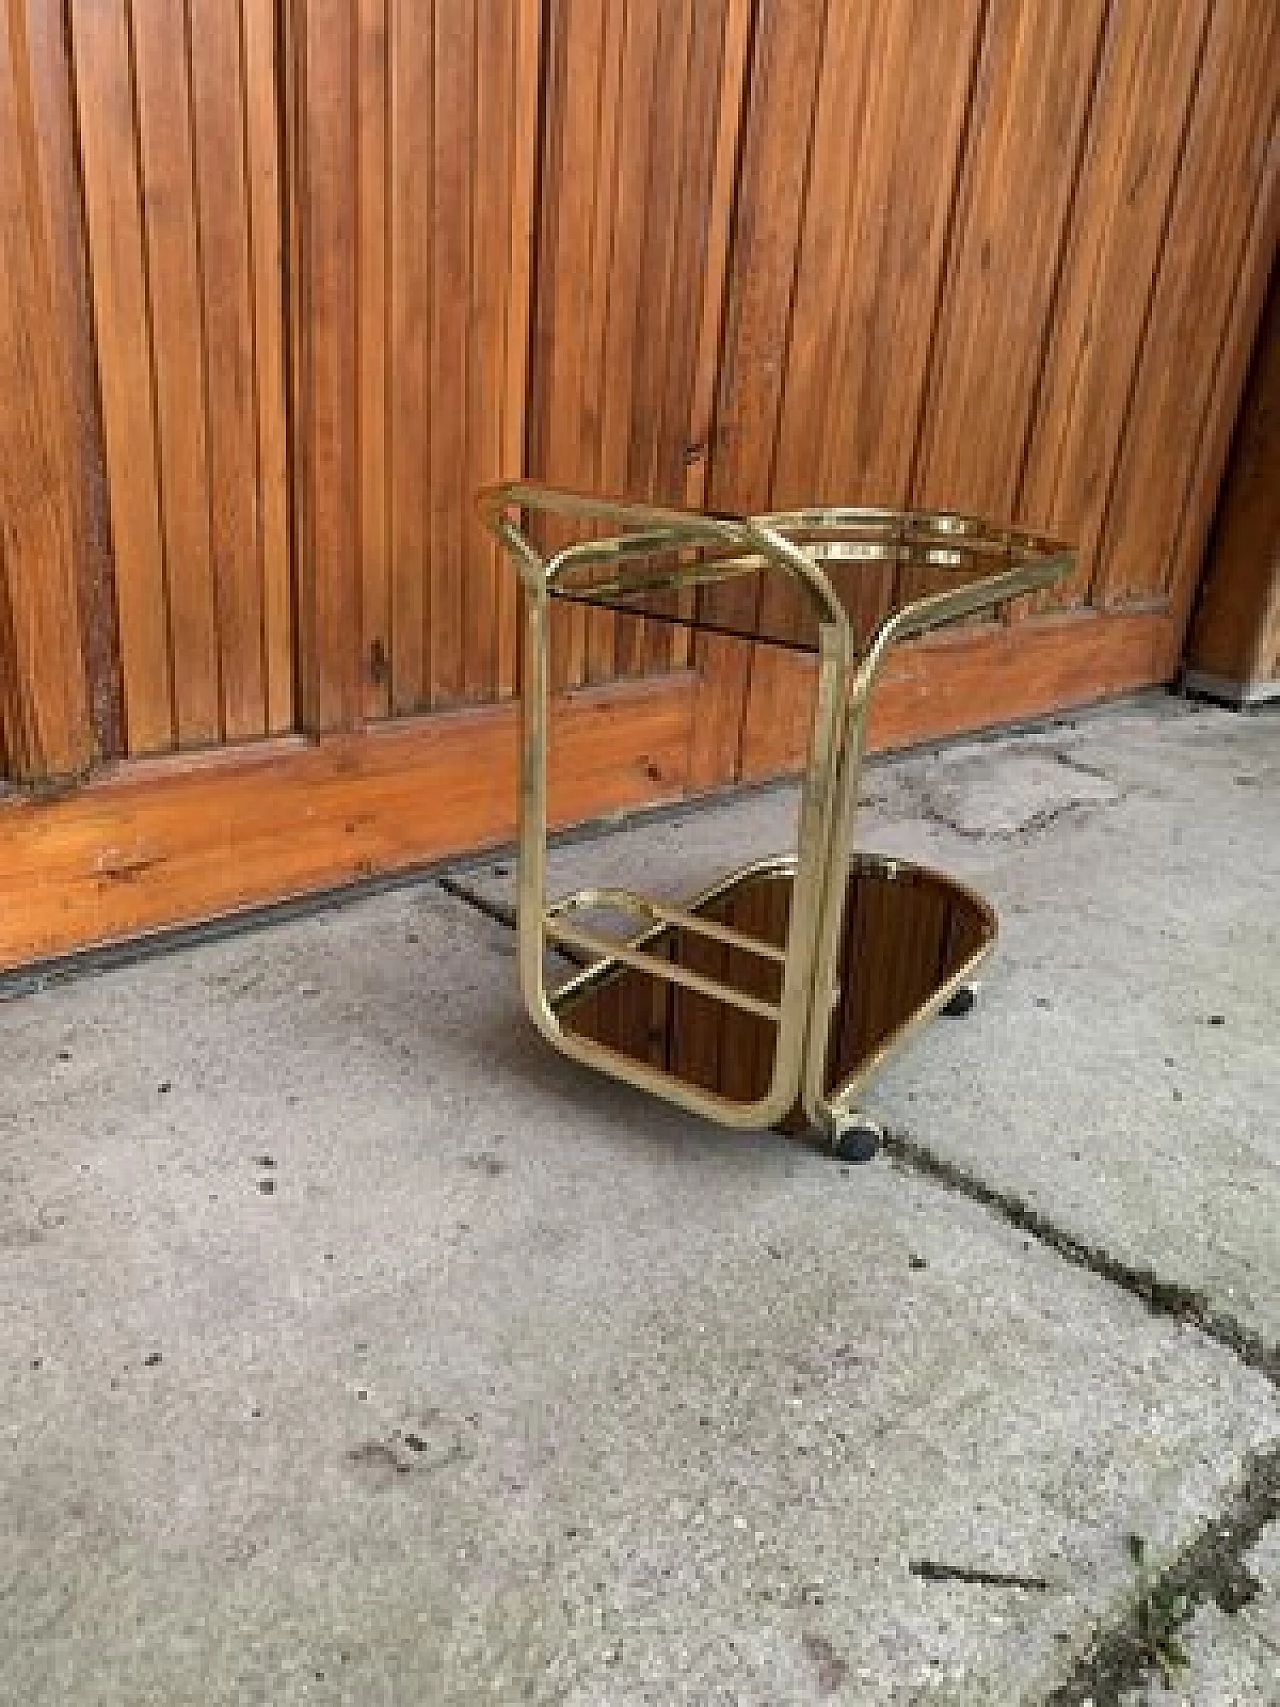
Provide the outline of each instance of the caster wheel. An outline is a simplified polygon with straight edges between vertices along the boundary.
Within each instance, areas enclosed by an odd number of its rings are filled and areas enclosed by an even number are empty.
[[[971,985],[961,985],[943,1006],[941,1012],[948,1017],[962,1017],[970,1013],[975,1005],[977,997],[975,988]]]
[[[838,1131],[833,1140],[833,1149],[836,1159],[846,1163],[863,1163],[872,1160],[879,1150],[882,1134],[877,1126],[868,1122],[858,1122]]]

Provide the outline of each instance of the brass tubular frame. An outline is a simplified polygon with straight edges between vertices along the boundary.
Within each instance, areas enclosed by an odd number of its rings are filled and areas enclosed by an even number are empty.
[[[839,951],[851,870],[890,879],[923,868],[850,850],[872,690],[893,645],[1049,586],[1071,572],[1076,554],[1055,541],[952,514],[824,506],[752,517],[659,507],[516,480],[484,489],[477,496],[478,517],[513,559],[524,588],[518,913],[520,981],[527,1012],[548,1041],[569,1057],[729,1127],[747,1129],[783,1123],[799,1104],[810,1123],[832,1139],[856,1120],[855,1101],[887,1057],[948,1000],[993,945],[996,916],[981,897],[937,873],[924,874],[963,899],[984,923],[984,940],[840,1085],[826,1086],[831,1017],[839,998]],[[649,593],[684,593],[740,575],[779,575],[796,584],[817,620],[817,683],[812,740],[802,781],[795,853],[741,866],[681,907],[622,888],[589,888],[547,901],[548,650],[550,600],[571,598],[676,623],[697,619],[628,602]],[[561,1021],[581,999],[627,967],[696,992],[777,1026],[768,1088],[757,1100],[739,1102],[569,1029]],[[991,566],[990,573],[904,603],[887,615],[859,651],[847,612],[823,566],[828,563],[907,566],[945,572]],[[772,1002],[651,952],[672,930],[687,931],[781,967],[781,995]],[[704,916],[706,909],[755,877],[788,877],[792,894],[783,948]],[[574,531],[602,523],[620,531],[545,552],[537,545],[530,518],[557,516]],[[576,924],[567,915],[594,912],[636,915],[647,927],[621,941]],[[546,982],[547,951],[558,946],[593,959],[553,991]],[[609,578],[578,584],[575,574],[598,568]],[[665,564],[645,571],[644,562],[660,556]]]

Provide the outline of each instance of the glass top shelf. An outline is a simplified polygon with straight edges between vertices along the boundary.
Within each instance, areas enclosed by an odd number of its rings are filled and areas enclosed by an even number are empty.
[[[976,518],[945,512],[812,508],[749,518],[688,516],[688,534],[676,522],[597,537],[592,529],[601,518],[536,517],[530,532],[553,600],[650,621],[812,653],[817,651],[822,623],[847,619],[856,649],[863,650],[887,618],[910,607],[900,627],[909,634],[998,610],[1048,586],[1068,572],[1075,559],[1068,548],[1042,535],[995,526]]]

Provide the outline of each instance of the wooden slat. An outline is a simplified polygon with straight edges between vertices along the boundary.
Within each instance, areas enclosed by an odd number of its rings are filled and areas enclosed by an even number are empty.
[[[548,20],[547,91],[542,115],[545,129],[538,292],[535,301],[535,407],[530,455],[533,474],[555,483],[577,485],[588,380],[582,335],[590,319],[594,196],[596,192],[600,65],[604,36],[604,6],[597,0],[552,0]],[[581,684],[586,677],[586,612],[576,605],[552,612],[550,680],[555,691]],[[563,542],[564,534],[549,523],[544,534],[547,547]]]
[[[261,734],[266,728],[262,578],[257,521],[257,418],[245,144],[245,99],[239,9],[224,0],[189,0],[192,39],[191,82],[204,313],[213,558],[218,597],[218,633],[224,732],[228,741]]]
[[[706,222],[705,261],[699,310],[688,442],[685,453],[684,501],[689,507],[700,508],[705,500],[710,462],[710,445],[727,296],[732,222],[750,55],[752,0],[726,0],[718,83],[714,104],[715,139]]]
[[[508,478],[526,469],[529,416],[529,358],[532,323],[532,281],[537,224],[535,198],[537,178],[542,11],[540,0],[514,0],[515,18],[508,23],[516,38],[510,99],[511,123],[511,192],[505,378],[502,400],[502,474]],[[517,682],[519,605],[515,575],[506,564],[498,580],[498,626],[497,685],[500,696],[513,692]]]
[[[159,464],[176,731],[179,745],[207,745],[221,737],[220,666],[211,537],[210,469],[206,436],[206,391],[186,26],[183,6],[168,2],[137,11],[134,21],[133,52],[157,418]]]
[[[428,694],[425,591],[428,576],[426,494],[430,463],[430,420],[428,412],[428,371],[430,319],[430,216],[432,81],[430,20],[413,0],[390,0],[392,21],[391,75],[391,467],[392,549],[391,572],[391,709],[409,712],[426,705]]]
[[[793,5],[766,8],[757,13],[728,295],[708,493],[712,507],[751,511],[766,508],[772,480],[775,438],[786,358],[825,10],[818,0],[796,0]],[[750,673],[751,647],[744,642],[699,643],[703,684],[690,771],[705,787],[733,778],[739,767],[740,726]],[[753,588],[729,585],[708,596],[714,616],[732,626],[753,618]]]
[[[627,222],[620,206],[619,144],[626,129],[622,99],[622,74],[625,61],[633,70],[638,56],[627,52],[626,24],[649,18],[650,7],[605,6],[598,111],[598,135],[594,155],[596,176],[589,311],[583,334],[585,371],[592,394],[580,411],[579,469],[575,483],[592,490],[627,490],[626,480],[611,473],[611,466],[625,466],[625,442],[631,374],[630,356],[606,356],[607,338],[621,330],[628,340],[634,332],[635,315],[626,311],[627,298],[635,283],[625,270],[627,238],[639,245],[640,221]],[[613,614],[603,610],[586,611],[586,679],[592,683],[611,679],[615,672],[615,637],[618,624]],[[624,160],[643,173],[644,153],[635,147],[624,150]],[[609,464],[610,447],[616,462]]]
[[[298,8],[292,45],[302,62],[296,78],[303,92],[297,181],[300,200],[299,283],[300,397],[303,405],[295,432],[295,455],[301,459],[298,492],[302,516],[297,568],[299,714],[304,727],[315,732],[352,727],[360,716],[360,633],[356,546],[359,486],[354,427],[356,416],[355,262],[352,239],[357,224],[355,208],[354,15],[347,0],[308,0]]]
[[[471,500],[478,485],[503,476],[502,415],[506,355],[507,273],[511,193],[511,89],[516,56],[506,0],[480,0],[474,22],[475,58],[474,166],[470,190],[470,311],[474,330],[466,381],[465,485],[458,495],[462,549],[462,693],[468,701],[487,701],[496,696],[499,615],[498,576],[507,574],[496,545],[474,519]]]
[[[698,279],[689,254],[680,251],[689,234],[681,218],[682,190],[694,169],[702,180],[693,191],[701,202],[711,161],[704,149],[696,160],[690,148],[689,114],[704,109],[706,93],[693,82],[694,12],[692,0],[668,0],[661,6],[651,128],[649,190],[645,215],[644,261],[640,280],[638,346],[646,354],[636,374],[631,429],[629,490],[656,498],[678,498],[683,484],[683,457],[692,373],[692,353],[674,337],[677,324],[693,315]],[[671,666],[671,627],[659,621],[646,621],[634,665],[639,671],[656,672]],[[703,21],[719,23],[711,0],[699,0]],[[684,355],[684,371],[672,371],[679,356]]]
[[[807,203],[771,503],[780,507],[811,502],[905,504],[923,403],[927,361],[941,287],[947,221],[955,190],[982,9],[975,0],[960,8],[939,8],[928,0],[881,0],[874,6],[832,9],[824,47],[811,172],[814,188]],[[771,768],[770,750],[793,751],[807,735],[806,708],[779,691],[787,663],[768,647],[758,647],[753,660],[743,739],[752,766]],[[858,565],[837,582],[863,641],[888,611],[895,573]],[[792,585],[775,578],[765,588],[761,628],[772,635],[793,631],[801,603]]]
[[[592,470],[589,485],[644,497],[631,462],[633,403],[637,375],[646,212],[650,193],[650,159],[654,144],[655,86],[660,18],[652,0],[635,6],[610,8],[610,19],[617,25],[611,76],[601,94],[613,93],[612,106],[601,100],[600,186],[598,192],[594,305],[598,303],[603,350],[597,367],[586,368],[593,393],[590,406],[582,409],[580,467]],[[589,613],[593,675],[632,674],[643,644],[643,622],[636,617]]]
[[[131,82],[129,33],[123,0],[103,0],[100,5],[75,7],[71,16],[82,178],[87,218],[101,405],[107,460],[127,746],[135,754],[166,750],[173,744],[172,675],[157,473],[157,442],[149,342],[149,324]]]
[[[1036,396],[1036,383],[1100,42],[1104,1],[995,0],[987,16],[945,297],[940,310],[922,439],[911,495],[922,503],[970,510],[999,519],[1010,517]]]
[[[714,110],[715,138],[705,239],[705,253],[685,460],[684,504],[700,509],[706,500],[710,469],[710,450],[728,295],[727,288],[741,136],[744,123],[754,8],[751,0],[727,0]],[[742,648],[707,635],[698,643],[690,633],[679,631],[672,660],[686,665],[700,644],[699,663],[704,674],[715,673],[742,660]],[[696,738],[691,763],[700,764],[704,783],[711,784],[718,747]],[[691,615],[696,608],[696,594],[683,597],[683,608]]]
[[[464,523],[467,487],[466,424],[470,346],[470,200],[473,190],[475,106],[475,0],[436,0],[433,75],[432,247],[429,391],[431,402],[428,553],[430,582],[428,633],[429,698],[436,705],[457,704],[463,695],[464,604],[463,599]]]
[[[875,96],[898,67],[879,59],[874,7],[835,8],[830,14],[824,40],[815,106],[811,167],[813,187],[806,199],[798,242],[791,337],[786,354],[786,380],[779,413],[776,459],[769,500],[779,507],[819,500],[830,425],[840,403],[833,390],[834,358],[843,330],[843,299],[856,274],[859,257],[852,244],[852,199],[864,177],[864,146],[872,123]],[[762,593],[762,612],[768,632],[788,632],[788,583],[767,584]],[[906,108],[906,90],[893,90],[895,109],[900,98]],[[879,198],[888,186],[878,184]]]
[[[67,365],[69,481],[80,626],[95,744],[102,757],[117,757],[124,751],[123,704],[106,476],[106,457],[100,412],[69,36],[61,7],[27,3],[24,14],[14,11],[12,19],[25,18],[41,190],[39,203],[51,265],[56,344]]]
[[[1212,501],[1254,325],[1233,323],[1246,251],[1267,172],[1274,173],[1276,109],[1280,85],[1280,10],[1269,0],[1238,0],[1214,7],[1179,179],[1100,550],[1093,592],[1094,602],[1109,605],[1190,597]],[[1187,535],[1183,513],[1195,481],[1223,349],[1233,339],[1239,355],[1236,396],[1228,401],[1217,438],[1218,471],[1199,507],[1201,530]],[[1270,265],[1264,249],[1260,262],[1263,279]]]
[[[1125,0],[1113,6],[1067,252],[1018,510],[1026,522],[1072,542],[1081,552],[1076,575],[1035,602],[1037,608],[1073,606],[1087,598],[1132,388],[1199,69],[1209,11],[1207,0]]]
[[[387,725],[358,736],[332,736],[313,743],[282,741],[207,758],[121,768],[116,776],[56,802],[0,801],[0,968],[145,931],[333,886],[378,872],[403,870],[512,836],[515,822],[518,714],[510,705]],[[568,823],[596,814],[607,801],[626,809],[674,798],[682,792],[693,693],[688,676],[588,692],[555,709],[552,731],[554,763],[549,809],[555,823]]]
[[[550,16],[531,438],[532,472],[566,486],[621,492],[640,499],[682,500],[699,367],[710,219],[723,240],[725,229],[710,203],[717,160],[718,101],[730,14],[726,0],[586,4],[584,0],[559,0]],[[667,670],[687,663],[687,639],[677,647],[670,624],[580,607],[553,613],[552,687]],[[560,544],[568,535],[549,525],[543,544]],[[731,170],[718,187],[731,195]]]
[[[310,418],[309,378],[311,347],[304,260],[307,243],[307,207],[306,160],[307,99],[302,0],[280,0],[278,42],[282,60],[282,168],[284,176],[285,311],[288,328],[285,372],[289,454],[288,478],[294,587],[294,685],[298,700],[296,722],[301,725],[304,690],[300,665],[305,627],[301,603],[306,563],[312,559],[313,520],[307,494],[309,463],[305,427]]]
[[[502,476],[526,470],[529,421],[529,369],[533,317],[532,284],[537,228],[536,192],[538,155],[542,12],[540,0],[516,0],[512,29],[515,37],[510,98],[511,124],[511,189],[505,369],[502,397]],[[498,579],[497,691],[501,697],[514,692],[518,676],[519,599],[516,578],[509,565],[502,564]]]
[[[250,205],[254,344],[257,417],[257,513],[262,584],[267,731],[274,734],[292,728],[294,718],[294,619],[289,505],[288,439],[285,395],[284,214],[280,152],[281,83],[278,56],[277,6],[274,0],[241,0],[244,43],[247,167]]]
[[[385,717],[390,710],[391,646],[388,430],[388,380],[391,358],[388,304],[389,100],[388,0],[358,0],[357,114],[358,202],[358,317],[360,524],[363,714],[367,718]]]
[[[650,430],[650,489],[664,500],[678,502],[683,498],[688,461],[694,444],[693,415],[697,377],[699,322],[709,261],[706,230],[708,197],[713,192],[718,114],[716,100],[730,14],[724,0],[714,4],[693,4],[686,20],[688,34],[672,31],[669,51],[687,56],[681,128],[673,164],[671,252],[666,262],[669,302],[663,332],[664,363],[661,386],[653,398],[657,418]],[[651,623],[646,644],[646,667],[650,670],[684,666],[689,656],[689,635],[666,624]]]
[[[907,497],[915,439],[919,431],[931,332],[941,290],[948,217],[955,193],[984,7],[972,3],[940,9],[927,0],[879,0],[870,48],[874,71],[867,94],[868,111],[858,156],[846,166],[852,190],[844,258],[845,296],[831,331],[830,425],[817,463],[822,496],[834,501],[902,503]],[[800,469],[787,465],[785,491],[799,490]],[[781,452],[778,484],[784,490]]]
[[[74,561],[75,534],[70,482],[72,471],[68,376],[60,358],[50,257],[40,223],[28,214],[40,194],[36,123],[23,30],[0,28],[0,689],[8,774],[31,781],[81,772],[93,757],[93,738],[81,650]]]

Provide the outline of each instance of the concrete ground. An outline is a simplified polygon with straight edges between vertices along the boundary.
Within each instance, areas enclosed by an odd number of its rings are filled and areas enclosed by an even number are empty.
[[[509,931],[436,880],[0,1002],[0,1702],[30,1707],[157,1703],[564,1703],[568,1707],[869,1703],[1266,1707],[1280,1690],[1280,713],[1243,717],[1155,699],[1032,733],[874,764],[867,773],[866,840],[972,878],[1000,907],[1003,939],[969,1018],[937,1021],[877,1082],[867,1108],[891,1133],[881,1159],[847,1170],[793,1139],[726,1134],[565,1063],[523,1021]],[[789,838],[794,797],[778,789],[562,847],[556,879],[619,876],[677,889]],[[458,875],[482,902],[508,895],[504,863]]]

